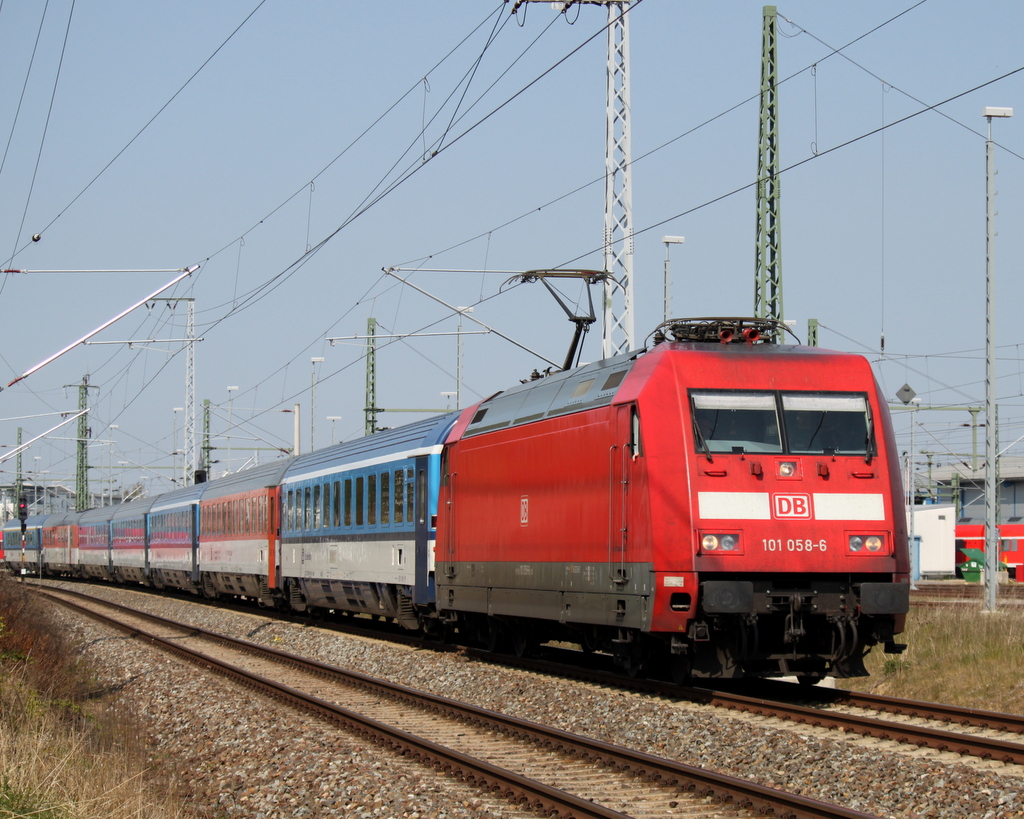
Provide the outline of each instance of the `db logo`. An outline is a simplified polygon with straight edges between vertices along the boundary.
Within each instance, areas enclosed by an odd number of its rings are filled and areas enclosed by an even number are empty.
[[[799,519],[811,519],[811,509],[810,496],[805,494],[775,494],[773,498],[773,514],[774,518]]]

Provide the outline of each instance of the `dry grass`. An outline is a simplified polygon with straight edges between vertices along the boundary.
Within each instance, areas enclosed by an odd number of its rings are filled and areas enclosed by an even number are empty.
[[[15,581],[5,577],[0,580],[0,817],[30,817],[43,819],[179,819],[187,814],[145,763],[144,739],[135,725],[106,710],[89,670],[79,661],[79,653],[49,617],[46,608]]]
[[[932,701],[1003,712],[1024,713],[1024,607],[1004,605],[995,613],[982,612],[979,604],[951,604],[932,607],[913,607],[908,617],[906,630],[899,640],[909,646],[902,655],[886,655],[875,649],[865,660],[872,677],[842,681],[844,687],[918,700]]]

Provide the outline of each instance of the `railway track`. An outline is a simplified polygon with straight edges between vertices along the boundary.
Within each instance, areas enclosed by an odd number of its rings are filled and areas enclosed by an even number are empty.
[[[902,744],[1015,765],[1024,765],[1024,716],[998,713],[941,704],[918,702],[843,690],[799,686],[793,683],[771,680],[745,682],[730,689],[680,686],[655,680],[629,679],[619,674],[537,659],[497,658],[482,652],[469,652],[477,659],[505,663],[547,674],[564,674],[599,684],[619,686],[672,700],[682,700],[761,717],[775,718],[796,724],[896,742]],[[954,724],[964,730],[948,730]]]
[[[889,697],[863,692],[815,687],[798,692],[823,705],[834,707],[847,707],[892,714],[910,719],[918,719],[969,728],[1020,735],[1024,735],[1024,715],[1011,714],[957,706]],[[766,680],[766,691],[775,692],[775,696],[791,697],[792,684]]]
[[[760,717],[774,718],[800,725],[876,739],[1012,765],[1024,766],[1024,716],[935,703],[912,701],[847,690],[800,686],[775,680],[744,681],[731,688],[680,686],[658,680],[626,677],[620,672],[590,665],[593,658],[576,651],[546,650],[553,659],[513,656],[446,644],[425,643],[422,638],[398,633],[382,637],[379,631],[363,627],[357,621],[346,625],[331,624],[332,630],[406,644],[427,645],[434,650],[459,650],[478,661],[521,668],[546,675],[559,675],[603,685],[619,687],[672,700],[682,700]]]
[[[932,582],[918,582],[911,592],[911,603],[932,600],[947,600],[980,601],[984,596],[984,585],[977,583],[964,583],[948,581],[936,581]],[[998,597],[1003,600],[1010,601],[1024,601],[1024,583],[1001,583],[998,588]]]
[[[497,791],[544,814],[579,817],[732,817],[754,813],[793,817],[865,818],[869,815],[583,737],[336,668],[267,647],[210,632],[68,590],[47,588],[39,591],[80,612],[147,641],[203,667],[377,741],[419,761],[441,767],[487,790]]]

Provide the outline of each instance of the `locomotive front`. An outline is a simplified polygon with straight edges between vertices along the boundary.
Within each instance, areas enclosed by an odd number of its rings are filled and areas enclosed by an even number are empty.
[[[678,664],[695,677],[793,674],[808,680],[867,675],[862,660],[870,646],[882,643],[888,653],[903,650],[895,641],[909,607],[909,566],[898,462],[887,410],[866,360],[859,356],[799,347],[755,343],[756,331],[744,342],[729,344],[730,331],[720,330],[724,343],[669,343],[638,398],[650,452],[666,453],[648,466],[656,589],[652,631],[669,635]],[[685,499],[675,487],[688,487]]]

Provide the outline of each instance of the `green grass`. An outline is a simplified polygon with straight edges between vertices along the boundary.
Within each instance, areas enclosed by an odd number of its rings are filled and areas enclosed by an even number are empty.
[[[5,777],[0,783],[0,817],[16,819],[68,819],[68,814],[57,808],[47,806],[45,802],[29,791],[20,788],[14,785]]]
[[[187,815],[176,798],[168,794],[148,762],[138,726],[122,714],[113,716],[99,692],[96,678],[65,631],[51,616],[49,608],[13,579],[0,576],[0,817],[29,817],[39,819],[178,819]]]
[[[908,616],[906,630],[898,639],[909,646],[902,655],[886,655],[875,648],[865,661],[872,677],[840,681],[841,687],[918,700],[932,701],[1003,712],[1024,713],[1024,607],[1004,605],[995,613],[982,612],[980,603],[950,604],[931,607],[914,606]]]

